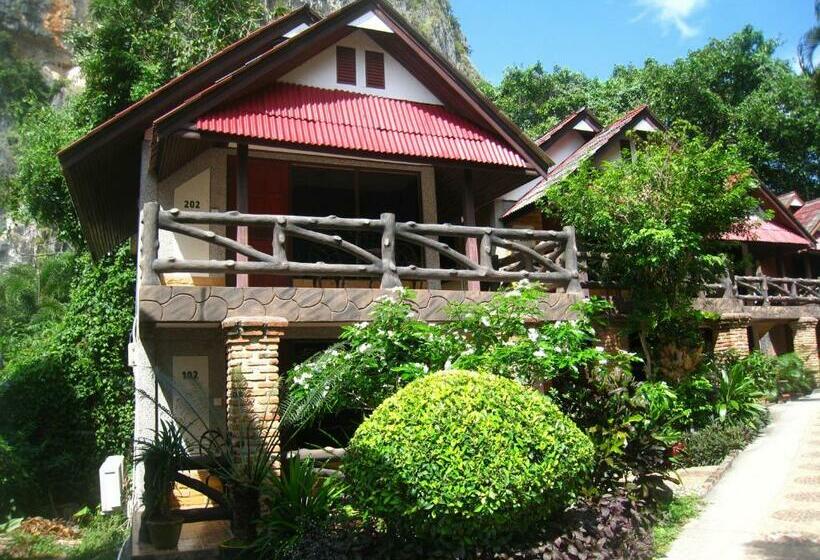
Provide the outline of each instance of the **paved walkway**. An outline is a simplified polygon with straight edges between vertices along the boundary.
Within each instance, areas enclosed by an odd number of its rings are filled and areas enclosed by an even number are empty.
[[[809,397],[772,407],[772,421],[762,435],[738,456],[720,481],[706,496],[706,504],[700,516],[688,524],[667,555],[667,560],[820,560],[820,389]]]

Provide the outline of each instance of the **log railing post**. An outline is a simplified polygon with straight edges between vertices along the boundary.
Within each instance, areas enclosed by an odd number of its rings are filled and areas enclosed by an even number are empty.
[[[566,236],[565,240],[564,259],[564,267],[572,276],[569,281],[566,289],[567,293],[577,293],[582,294],[583,292],[579,278],[578,259],[578,254],[575,230],[574,226],[566,226],[562,229]]]
[[[148,202],[144,204],[142,220],[143,224],[141,246],[141,270],[142,276],[141,281],[143,285],[160,285],[160,279],[154,268],[154,262],[158,258],[159,240],[159,202]]]
[[[492,254],[493,250],[492,237],[490,233],[486,233],[482,236],[479,251],[479,264],[486,270],[493,270]]]
[[[274,226],[272,240],[272,255],[275,263],[283,263],[287,262],[286,248],[285,244],[286,238],[286,234],[284,226],[287,224],[286,219],[282,217],[278,219]]]
[[[770,304],[769,300],[768,279],[765,275],[761,277],[760,284],[760,294],[762,298],[762,305],[767,306]]]
[[[382,267],[382,272],[381,289],[389,289],[401,286],[401,282],[398,276],[395,257],[396,253],[396,221],[395,214],[391,213],[382,213],[380,217],[383,224],[383,232],[381,245]]]

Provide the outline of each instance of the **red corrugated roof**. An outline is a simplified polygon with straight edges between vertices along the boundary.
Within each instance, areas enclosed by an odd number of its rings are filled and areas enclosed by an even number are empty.
[[[197,119],[196,125],[199,130],[273,141],[406,156],[454,160],[517,167],[527,167],[527,163],[500,139],[441,106],[350,92],[283,83],[279,83],[233,104],[215,110]]]
[[[811,243],[804,237],[795,233],[776,223],[771,221],[763,221],[759,218],[754,217],[749,219],[750,228],[748,232],[742,235],[734,234],[726,234],[721,238],[729,241],[740,241],[766,243],[774,243],[807,246],[811,246]]]
[[[648,107],[644,104],[631,110],[605,128],[599,133],[557,165],[549,170],[548,176],[520,198],[502,217],[506,218],[534,203],[544,192],[548,186],[555,183],[577,168],[588,157],[594,154],[616,136]]]

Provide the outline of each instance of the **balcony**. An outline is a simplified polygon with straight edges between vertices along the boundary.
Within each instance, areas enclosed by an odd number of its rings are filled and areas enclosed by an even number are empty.
[[[735,276],[725,278],[723,283],[707,285],[706,296],[738,300],[745,306],[789,306],[815,304],[820,304],[820,280],[816,279],[781,277],[759,276]]]
[[[582,297],[574,228],[568,227],[555,231],[398,222],[392,213],[382,213],[378,219],[249,214],[236,212],[195,212],[160,208],[157,202],[146,203],[142,217],[140,317],[150,321],[219,321],[230,315],[280,315],[294,322],[346,322],[368,318],[368,308],[382,290],[408,286],[419,290],[419,315],[426,320],[441,320],[447,302],[487,297],[499,284],[527,280],[545,283],[553,293],[548,303],[557,319],[565,316],[569,304]],[[185,237],[216,248],[225,258],[182,258],[162,255],[162,239],[168,240],[171,233],[175,241]],[[210,286],[168,286],[167,277],[180,274],[205,275],[219,282]],[[268,232],[270,251],[263,251],[247,242],[249,229]]]

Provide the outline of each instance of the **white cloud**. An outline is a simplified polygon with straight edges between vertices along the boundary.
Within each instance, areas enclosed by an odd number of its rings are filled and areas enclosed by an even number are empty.
[[[705,6],[710,0],[634,0],[635,4],[644,9],[634,20],[638,20],[650,15],[664,26],[673,25],[683,38],[691,38],[699,33],[699,29],[690,22],[691,16],[697,11]]]

